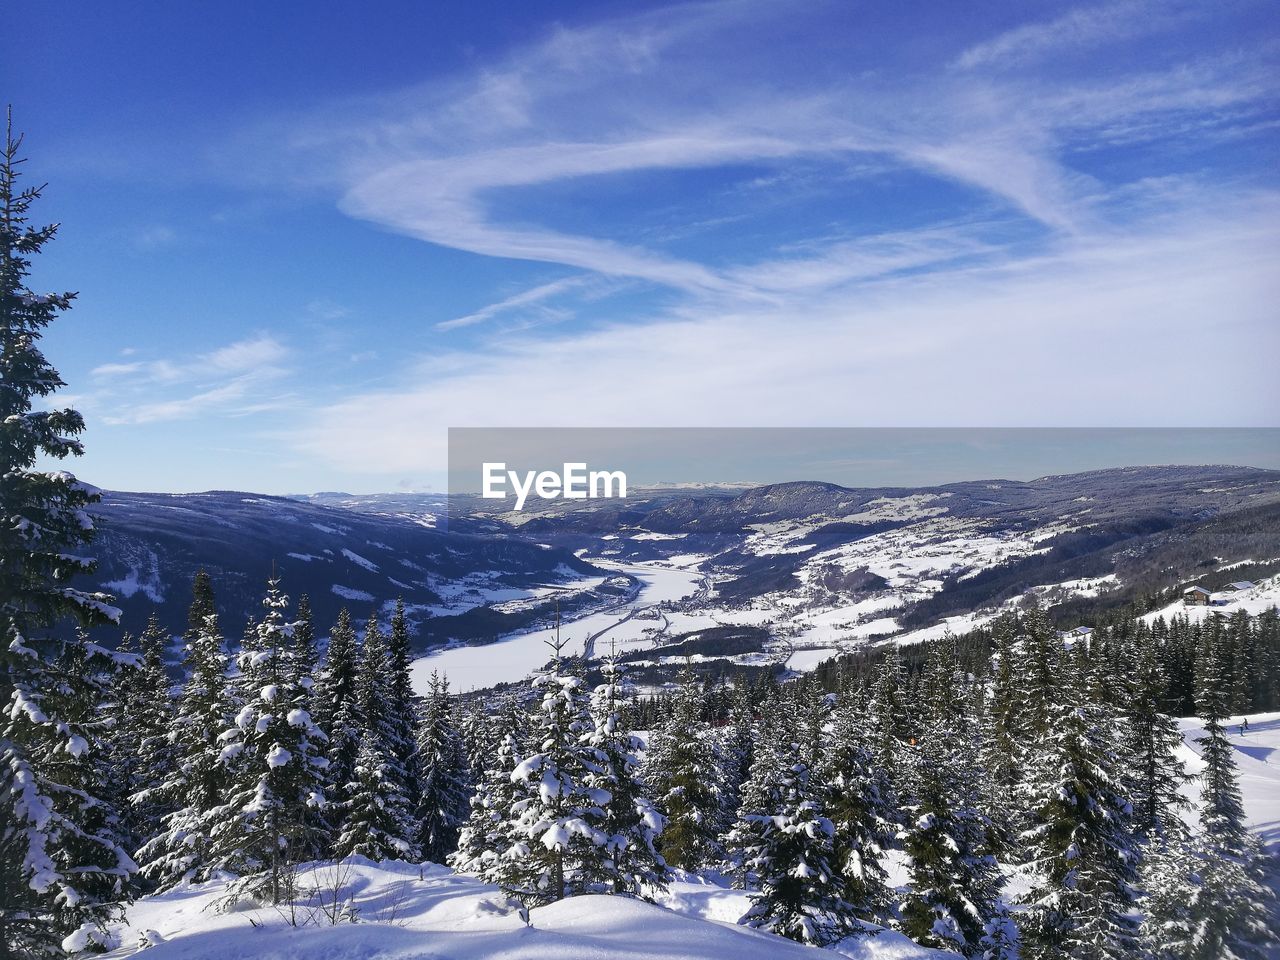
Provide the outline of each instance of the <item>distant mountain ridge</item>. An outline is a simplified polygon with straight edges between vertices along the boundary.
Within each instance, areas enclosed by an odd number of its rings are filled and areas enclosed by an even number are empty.
[[[221,491],[186,495],[107,493],[100,507],[99,571],[89,582],[116,594],[130,630],[138,630],[153,610],[175,632],[183,628],[191,576],[203,566],[214,576],[227,636],[238,636],[246,617],[259,615],[261,593],[274,561],[289,595],[309,594],[322,632],[343,605],[360,619],[402,596],[411,611],[419,650],[449,641],[484,642],[553,617],[552,588],[575,584],[575,594],[559,593],[564,618],[614,602],[620,588],[591,559],[664,565],[701,573],[708,587],[679,605],[692,636],[700,624],[753,623],[735,645],[842,644],[901,634],[1037,595],[1052,600],[1061,619],[1087,618],[1101,605],[1128,602],[1237,563],[1244,578],[1280,570],[1280,472],[1239,466],[1123,468],[1022,480],[968,481],[924,488],[851,488],[808,480],[741,489],[651,488],[629,497],[504,516],[487,501],[430,494],[271,496]],[[676,618],[670,622],[654,643],[680,635]],[[451,511],[448,534],[439,528]]]
[[[359,620],[403,597],[416,627],[428,623],[439,637],[488,637],[509,623],[493,620],[485,606],[495,592],[512,593],[544,584],[604,574],[566,551],[538,546],[521,537],[473,533],[463,521],[447,534],[435,527],[433,518],[364,513],[287,498],[239,492],[213,491],[194,494],[106,492],[95,510],[99,529],[93,548],[99,570],[85,582],[114,594],[127,629],[139,631],[153,612],[175,633],[184,629],[192,577],[203,568],[213,577],[224,634],[237,637],[249,616],[258,616],[267,579],[275,570],[292,599],[308,594],[320,631],[326,631],[343,605]],[[506,617],[513,629],[523,618]],[[429,642],[427,634],[420,631],[419,645]]]

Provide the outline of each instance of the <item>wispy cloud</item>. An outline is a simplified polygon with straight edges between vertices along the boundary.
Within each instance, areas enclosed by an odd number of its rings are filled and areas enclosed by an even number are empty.
[[[343,212],[427,242],[486,256],[540,262],[575,271],[434,325],[442,333],[557,308],[603,276],[664,292],[664,303],[528,336],[507,330],[478,353],[442,351],[391,378],[402,385],[340,400],[319,411],[299,441],[308,452],[356,470],[362,462],[406,473],[426,468],[426,447],[388,444],[421,424],[513,422],[568,423],[695,422],[1106,423],[1123,413],[1145,423],[1232,421],[1277,399],[1262,373],[1250,373],[1250,396],[1190,399],[1173,385],[1194,366],[1175,338],[1232,302],[1232,322],[1252,337],[1275,340],[1263,322],[1274,285],[1256,251],[1276,249],[1280,238],[1260,212],[1277,208],[1277,191],[1253,184],[1245,204],[1238,184],[1167,164],[1163,151],[1266,128],[1280,85],[1262,46],[1227,44],[1189,56],[1128,59],[1107,50],[1213,15],[1208,7],[1120,0],[1079,5],[931,57],[902,61],[867,46],[838,51],[839,69],[814,69],[812,45],[789,44],[779,6],[745,2],[696,4],[556,30],[502,59],[434,84],[326,109],[284,136],[290,165],[336,192]],[[778,218],[765,197],[799,168],[813,184],[808,211],[774,235]],[[711,240],[655,225],[645,191],[667,183],[681,223],[705,223]],[[707,170],[738,178],[732,209],[717,208],[697,192]],[[829,17],[833,44],[850,35],[845,5],[817,3],[812,18]],[[1149,367],[1139,399],[1119,397],[1136,357]],[[613,220],[586,215],[605,196],[628,196]],[[1092,56],[1088,69],[1037,71],[1033,66]],[[1121,143],[1141,151],[1118,164],[1093,161]],[[1228,378],[1225,357],[1198,357],[1196,363]],[[1065,368],[1072,387],[1055,385]]]
[[[991,66],[1020,66],[1044,57],[1122,41],[1166,29],[1190,17],[1208,15],[1210,7],[1204,4],[1193,4],[1172,0],[1120,0],[1116,2],[1073,8],[1053,19],[1031,23],[1009,30],[966,50],[957,58],[956,65],[963,69]]]
[[[88,406],[102,411],[102,421],[111,424],[135,424],[191,418],[213,412],[236,413],[247,403],[258,402],[259,387],[286,375],[288,371],[283,365],[289,354],[288,348],[268,334],[259,334],[187,359],[168,358],[103,364],[91,369],[90,376],[98,383],[98,390],[85,398]]]
[[[445,331],[472,326],[485,322],[505,313],[537,305],[562,294],[582,287],[587,279],[583,277],[571,277],[539,285],[506,298],[466,315],[437,323],[435,329]]]

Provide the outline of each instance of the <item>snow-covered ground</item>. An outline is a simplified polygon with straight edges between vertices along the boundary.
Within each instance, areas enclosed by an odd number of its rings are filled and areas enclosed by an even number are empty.
[[[425,692],[430,674],[435,670],[445,674],[456,692],[464,692],[501,683],[519,681],[543,666],[550,657],[549,644],[556,632],[554,627],[507,635],[492,644],[446,648],[415,660],[412,669],[414,688],[420,693]],[[560,633],[566,652],[580,654],[588,638],[597,637],[597,654],[607,653],[610,641],[622,646],[641,642],[655,626],[655,621],[633,615],[663,602],[683,599],[697,591],[702,578],[695,572],[652,565],[621,564],[593,560],[604,569],[621,571],[636,576],[643,584],[635,600],[561,624]]]
[[[833,951],[819,951],[735,925],[747,906],[747,894],[692,877],[672,884],[659,906],[613,897],[582,897],[531,910],[527,926],[516,905],[495,888],[437,866],[355,860],[336,865],[326,862],[301,869],[301,887],[317,891],[292,910],[246,906],[221,914],[214,906],[224,886],[216,882],[145,898],[130,907],[127,922],[116,929],[120,946],[106,956],[129,957],[148,941],[147,960],[240,960],[245,957],[308,960],[322,956],[355,960],[479,960],[492,957],[507,960],[777,960],[842,956],[864,960],[936,960],[951,955],[923,949],[892,931],[847,941]],[[1275,856],[1280,856],[1280,712],[1231,718],[1225,726],[1235,752],[1248,820]],[[1187,743],[1183,756],[1193,774],[1201,768],[1194,741],[1204,730],[1195,718],[1179,721]],[[353,911],[357,922],[330,923],[335,890],[337,903]],[[894,858],[891,881],[905,880],[900,858]]]
[[[676,883],[662,906],[617,897],[593,896],[576,898],[531,910],[526,925],[518,906],[493,887],[438,866],[390,862],[379,864],[356,857],[340,864],[322,863],[301,868],[301,885],[320,891],[294,908],[242,907],[225,914],[214,907],[224,885],[216,882],[145,898],[129,909],[128,924],[117,929],[121,946],[105,956],[130,957],[145,943],[147,960],[240,960],[247,957],[298,960],[345,958],[352,960],[716,960],[796,960],[834,955],[736,925],[736,919],[746,907],[745,894],[709,884]],[[865,960],[924,960],[944,955],[920,947],[895,932],[885,931],[875,936],[848,941],[833,954]],[[353,911],[357,922],[331,923],[335,890],[337,903]]]

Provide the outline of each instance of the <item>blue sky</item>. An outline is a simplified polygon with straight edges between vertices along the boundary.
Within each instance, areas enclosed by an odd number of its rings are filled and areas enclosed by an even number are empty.
[[[98,485],[128,489],[381,490],[438,486],[448,426],[1277,426],[1280,280],[1279,29],[1269,0],[1060,3],[371,3],[125,3],[97,5],[54,1],[26,6],[5,32],[0,79],[27,139],[31,175],[51,183],[41,212],[64,228],[39,264],[35,286],[79,289],[81,301],[45,344],[90,425],[78,473]]]

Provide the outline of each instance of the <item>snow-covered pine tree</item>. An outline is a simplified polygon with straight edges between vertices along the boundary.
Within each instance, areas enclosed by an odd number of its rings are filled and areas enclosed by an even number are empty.
[[[624,670],[617,658],[610,656],[602,665],[602,681],[593,692],[590,704],[591,725],[586,741],[594,753],[586,779],[586,786],[602,798],[603,815],[596,825],[607,835],[607,850],[611,863],[603,864],[609,875],[610,892],[649,899],[666,889],[667,866],[655,846],[666,820],[648,798],[639,777],[637,753],[643,744],[626,726],[623,717],[625,694]]]
[[[162,891],[184,880],[198,881],[210,878],[212,867],[210,848],[211,813],[223,803],[230,776],[221,759],[223,745],[219,738],[239,706],[228,687],[228,659],[218,623],[210,578],[203,570],[196,574],[183,649],[184,680],[175,709],[168,738],[173,758],[162,779],[154,787],[134,794],[136,806],[161,805],[171,810],[162,819],[162,829],[145,843],[136,855],[144,878]]]
[[[329,762],[326,773],[330,803],[328,821],[335,835],[341,832],[348,798],[345,790],[356,781],[356,765],[364,723],[359,697],[360,655],[357,637],[348,610],[344,606],[330,632],[326,660],[316,684],[314,697],[316,722],[326,737],[326,757]]]
[[[292,680],[303,685],[313,683],[318,671],[318,651],[315,638],[315,629],[309,597],[306,594],[299,596],[291,639],[290,659]]]
[[[655,805],[668,818],[657,847],[669,866],[694,872],[720,860],[724,854],[717,835],[717,823],[721,802],[715,770],[715,757],[700,716],[701,689],[692,671],[686,667],[680,674],[670,717],[653,735],[644,763],[643,776]]]
[[[905,674],[896,644],[886,651],[873,678],[868,705],[868,732],[876,766],[885,776],[891,795],[888,799],[891,808],[897,809],[905,791],[904,749],[913,734],[906,707]]]
[[[922,683],[923,728],[911,753],[912,803],[907,807],[901,845],[910,858],[910,889],[902,909],[902,929],[917,942],[971,956],[980,955],[989,923],[996,917],[1001,875],[990,850],[989,821],[979,808],[982,771],[975,765],[977,724],[959,694],[964,682],[959,670],[954,637],[948,635],[930,646]]]
[[[882,771],[875,765],[860,705],[851,694],[843,694],[836,708],[831,729],[825,741],[818,775],[826,794],[826,811],[835,828],[832,863],[843,886],[842,895],[858,921],[882,922],[889,904],[889,894],[886,884],[887,875],[882,863],[882,849],[894,833],[901,814],[887,808],[888,786]]]
[[[1020,745],[1021,696],[1018,689],[1017,656],[1019,625],[1015,613],[1001,615],[992,623],[993,649],[989,677],[989,686],[983,714],[982,766],[988,772],[983,784],[983,798],[985,811],[992,825],[992,843],[1002,848],[1017,834],[1018,793],[1022,776]]]
[[[353,773],[354,779],[346,788],[346,809],[342,828],[334,843],[334,856],[340,858],[356,855],[379,861],[389,859],[417,860],[420,853],[405,829],[412,816],[407,795],[393,783],[395,775],[385,755],[374,742],[367,740],[360,744]]]
[[[389,714],[392,667],[387,637],[381,630],[374,614],[366,625],[356,683],[354,712],[337,716],[334,732],[348,739],[350,722],[361,723],[354,739],[347,742],[356,749],[348,779],[336,789],[342,804],[343,827],[333,850],[338,857],[358,852],[373,859],[418,859],[421,855],[416,840],[416,824],[405,770],[399,761],[395,735],[399,725]],[[372,830],[373,836],[363,836],[361,830]],[[345,757],[336,757],[341,765],[346,763]]]
[[[54,696],[63,682],[57,662],[65,644],[50,630],[60,621],[74,619],[88,626],[118,620],[119,612],[108,605],[111,597],[72,588],[72,577],[93,571],[93,561],[81,554],[94,534],[89,508],[98,500],[96,492],[67,472],[36,469],[38,457],[60,460],[82,454],[83,418],[73,409],[44,409],[44,400],[65,384],[37,346],[46,327],[70,306],[74,293],[35,293],[26,286],[32,259],[56,235],[57,225],[33,227],[28,216],[42,189],[19,187],[21,137],[15,138],[10,123],[0,161],[0,383],[0,540],[0,950],[31,955],[56,949],[61,938],[85,922],[97,922],[111,905],[96,898],[100,880],[115,883],[120,865],[114,838],[98,835],[94,805],[79,798],[79,788],[59,781],[57,769],[40,765],[38,757],[68,757],[91,746],[59,712],[64,703]]]
[[[518,785],[518,795],[512,807],[512,844],[495,871],[502,887],[531,905],[553,902],[575,895],[604,892],[612,879],[608,871],[607,835],[596,825],[605,815],[601,803],[609,798],[586,786],[592,752],[582,741],[591,728],[581,678],[568,671],[558,640],[552,647],[551,669],[535,678],[534,687],[543,691],[534,731],[537,752],[523,759],[511,776]]]
[[[756,707],[748,683],[740,680],[733,688],[727,721],[717,740],[715,752],[718,763],[720,803],[716,832],[723,836],[734,826],[741,801],[741,791],[749,773],[754,744],[757,738]]]
[[[806,744],[793,741],[782,753],[777,790],[779,802],[771,813],[745,815],[756,825],[752,842],[743,852],[743,859],[759,882],[759,891],[751,895],[751,906],[740,922],[799,942],[823,946],[847,936],[857,928],[853,907],[841,894],[844,887],[834,864],[834,824],[824,813],[821,788],[813,780],[806,758]]]
[[[488,882],[500,883],[502,878],[501,864],[515,842],[512,811],[524,785],[513,780],[513,774],[521,761],[519,740],[510,729],[503,714],[498,712],[490,720],[498,739],[497,746],[489,755],[476,791],[470,801],[470,815],[460,831],[456,850],[448,857],[448,862],[455,870],[473,874]]]
[[[750,769],[741,791],[741,802],[734,826],[723,838],[724,855],[736,889],[757,889],[764,882],[760,864],[757,859],[766,848],[765,837],[772,818],[783,807],[786,773],[795,756],[802,753],[800,746],[792,741],[790,725],[783,720],[783,707],[779,702],[766,705],[762,726],[770,731],[770,735],[756,744]]]
[[[277,904],[293,892],[292,865],[314,848],[328,828],[324,818],[326,767],[324,735],[310,717],[308,687],[295,678],[292,660],[292,624],[285,621],[288,598],[281,592],[279,579],[272,577],[263,603],[266,613],[238,657],[240,674],[235,683],[242,706],[224,735],[223,757],[232,774],[227,801],[213,812],[212,838],[215,864],[241,877],[228,888],[227,906],[244,896]]]
[[[453,720],[453,707],[446,678],[433,671],[422,709],[414,761],[418,776],[418,804],[415,816],[418,843],[425,859],[443,864],[456,847],[459,828],[466,819],[469,795],[466,750]]]
[[[117,915],[122,904],[132,898],[131,875],[137,869],[123,845],[128,836],[120,812],[127,801],[122,784],[115,782],[109,744],[115,715],[111,705],[120,664],[114,654],[92,643],[81,630],[74,640],[64,645],[57,662],[60,684],[45,701],[62,719],[68,739],[65,748],[47,740],[33,757],[33,763],[53,776],[59,786],[52,798],[56,811],[73,814],[77,829],[48,852],[56,869],[75,876],[80,903],[68,898],[53,907],[54,928],[73,931],[61,942],[64,950],[75,951],[106,946],[105,925]]]
[[[157,822],[175,809],[159,789],[175,765],[176,747],[170,736],[174,721],[175,707],[165,661],[170,638],[153,613],[139,640],[139,651],[136,669],[122,671],[116,693],[116,730],[112,739],[116,750],[127,751],[133,759],[134,775],[121,785],[126,797],[133,798],[123,813],[130,850],[136,850],[148,840]]]
[[[1118,768],[1122,755],[1113,720],[1103,707],[1086,701],[1083,680],[1073,658],[1061,658],[1054,703],[1040,705],[1049,715],[1042,733],[1026,748],[1040,758],[1027,785],[1027,800],[1033,823],[1022,837],[1036,879],[1026,911],[1020,917],[1024,956],[1030,960],[1118,960],[1137,956],[1136,924],[1132,916],[1140,848],[1131,830],[1131,806],[1123,791],[1122,772]]]
[[[404,769],[411,803],[416,804],[419,800],[417,793],[420,776],[416,768],[417,756],[418,717],[411,677],[412,652],[408,621],[402,599],[398,599],[391,620],[388,641],[389,670],[387,697],[391,748],[394,761]]]
[[[1175,721],[1160,710],[1165,681],[1154,640],[1148,633],[1138,639],[1138,649],[1125,713],[1127,749],[1132,761],[1128,771],[1127,785],[1133,807],[1134,832],[1145,841],[1175,839],[1185,836],[1186,830],[1181,813],[1190,806],[1180,789],[1190,778],[1177,754],[1184,742]]]

